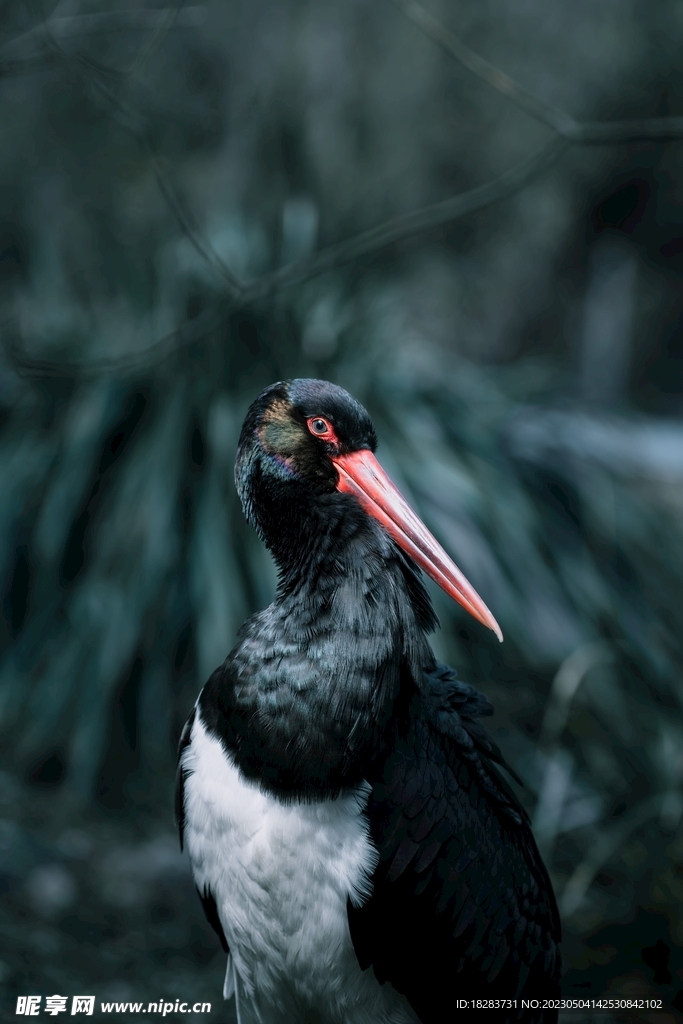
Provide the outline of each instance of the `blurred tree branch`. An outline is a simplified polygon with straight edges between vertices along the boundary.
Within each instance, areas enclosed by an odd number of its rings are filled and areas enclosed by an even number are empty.
[[[141,46],[126,72],[132,76],[140,74],[144,69],[145,65],[151,57],[161,46],[168,33],[179,16],[184,0],[177,0],[174,6],[167,8],[159,19],[148,40]]]
[[[567,144],[563,140],[551,139],[526,160],[492,181],[445,200],[410,213],[401,215],[345,241],[325,248],[305,259],[289,265],[246,285],[243,292],[245,301],[261,298],[277,289],[306,280],[332,269],[336,269],[360,257],[369,255],[412,236],[445,224],[516,194],[527,184],[551,166],[565,149]]]
[[[146,62],[160,45],[179,14],[183,0],[178,0],[175,6],[164,11],[164,16],[158,19],[151,37],[140,49],[128,68],[122,72],[104,66],[81,55],[71,56],[64,51],[50,29],[48,20],[42,26],[49,49],[66,64],[74,68],[107,104],[109,113],[123,127],[132,134],[146,155],[160,190],[180,229],[198,253],[219,275],[229,298],[237,301],[242,297],[243,287],[210,244],[203,240],[190,211],[182,199],[165,169],[153,143],[146,119],[128,105],[114,90],[113,86],[141,73]]]
[[[39,41],[46,27],[54,38],[61,38],[127,29],[152,30],[154,39],[158,33],[164,33],[176,23],[179,28],[194,27],[202,22],[205,9],[198,5],[182,8],[182,2],[168,8],[112,11],[87,14],[77,14],[66,16],[52,15],[29,29],[0,43],[0,55],[11,53],[24,44]]]
[[[546,103],[527,90],[504,72],[494,66],[466,46],[428,11],[413,0],[390,0],[428,36],[440,45],[465,68],[535,118],[548,126],[568,142],[582,144],[613,144],[641,141],[672,140],[683,137],[683,117],[669,117],[601,122],[594,121],[580,122],[565,112]]]
[[[200,256],[221,276],[223,294],[216,297],[210,309],[137,353],[86,362],[34,360],[20,345],[16,336],[6,346],[17,369],[26,374],[84,374],[89,376],[117,369],[125,371],[150,366],[214,330],[233,309],[263,298],[285,287],[303,282],[384,249],[403,240],[454,221],[518,193],[548,169],[571,144],[615,145],[635,141],[663,141],[683,138],[683,116],[603,122],[583,122],[539,99],[502,71],[471,50],[414,0],[391,0],[424,33],[448,51],[466,69],[553,130],[554,136],[530,157],[492,181],[438,203],[390,219],[384,223],[247,283],[240,282],[209,243],[204,241],[155,152],[146,126],[136,112],[131,110],[105,79],[124,79],[138,71],[137,57],[125,73],[101,67],[83,55],[73,57],[63,52],[52,32],[52,23],[63,19],[42,20],[42,29],[51,49],[76,68],[107,102],[111,114],[134,134],[145,150],[162,193],[179,226]],[[142,64],[179,15],[179,4],[155,15],[153,39],[140,50]]]

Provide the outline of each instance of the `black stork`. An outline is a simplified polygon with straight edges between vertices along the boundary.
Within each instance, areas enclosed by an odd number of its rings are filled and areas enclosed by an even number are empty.
[[[437,622],[420,569],[502,640],[498,625],[481,599],[395,488],[373,454],[378,442],[368,412],[343,389],[322,380],[298,379],[271,385],[246,413],[234,475],[245,515],[275,558],[280,578],[274,602],[243,624],[235,647],[204,687],[181,737],[176,805],[179,826],[207,918],[228,954],[224,996],[235,997],[239,1024],[441,1024],[489,1006],[481,1020],[547,1022],[558,1019],[552,1003],[558,996],[560,926],[553,890],[523,809],[500,770],[504,758],[478,721],[493,710],[484,696],[436,661],[426,638]]]

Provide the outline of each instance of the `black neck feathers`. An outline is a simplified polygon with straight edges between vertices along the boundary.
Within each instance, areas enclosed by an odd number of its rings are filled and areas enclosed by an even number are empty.
[[[279,494],[272,505],[259,494],[259,511],[279,516],[268,524],[268,541],[279,565],[281,580],[274,603],[245,622],[236,645],[223,666],[214,673],[199,699],[204,724],[219,738],[244,773],[283,798],[323,798],[354,786],[371,774],[373,764],[408,726],[408,706],[421,681],[423,668],[434,661],[425,634],[435,626],[435,616],[417,570],[379,526],[369,519],[351,499],[336,494],[308,504],[289,482],[286,500]]]

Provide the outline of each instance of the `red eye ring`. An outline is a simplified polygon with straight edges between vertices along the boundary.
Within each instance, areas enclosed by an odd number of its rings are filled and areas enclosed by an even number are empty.
[[[338,439],[334,430],[328,420],[321,416],[312,416],[307,418],[308,429],[313,435],[331,443],[338,444]]]

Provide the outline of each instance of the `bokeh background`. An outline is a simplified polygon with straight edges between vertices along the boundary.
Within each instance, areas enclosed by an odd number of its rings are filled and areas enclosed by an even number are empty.
[[[275,577],[269,558],[242,519],[231,479],[237,434],[246,408],[263,386],[290,376],[320,376],[344,385],[370,409],[380,437],[380,459],[492,608],[507,638],[503,645],[434,591],[442,624],[435,650],[488,695],[496,707],[491,730],[525,784],[522,794],[554,881],[564,920],[565,995],[661,996],[671,1022],[683,1011],[683,142],[683,121],[662,122],[683,113],[683,15],[673,0],[424,0],[441,25],[544,103],[581,122],[656,118],[626,141],[570,144],[513,98],[501,75],[487,83],[454,59],[416,8],[381,0],[214,0],[163,7],[125,0],[2,0],[0,18],[0,983],[8,1020],[19,994],[96,994],[99,999],[212,1001],[212,1021],[233,1021],[221,998],[224,957],[202,915],[171,821],[175,744],[201,684],[228,653],[242,619],[271,599]],[[386,231],[331,249],[388,222]],[[466,204],[434,206],[467,192]]]

